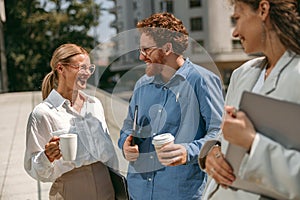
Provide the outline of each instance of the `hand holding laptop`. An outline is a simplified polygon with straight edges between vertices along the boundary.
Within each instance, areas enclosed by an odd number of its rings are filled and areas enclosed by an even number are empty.
[[[245,113],[253,125],[255,131],[275,141],[288,149],[300,150],[300,138],[299,134],[300,126],[299,120],[300,112],[300,105],[298,104],[280,100],[250,92],[245,91],[242,96],[239,107],[240,112],[237,113],[237,118],[242,117],[243,113]],[[241,179],[238,174],[241,163],[248,150],[237,143],[229,139],[229,143],[225,157],[228,162],[231,165],[236,178],[231,187],[248,191],[277,199],[281,199],[282,197],[275,193],[258,186],[257,184]],[[224,138],[228,140],[228,135],[224,133]],[[246,126],[242,122],[241,126]]]
[[[250,152],[250,149],[256,134],[255,128],[254,127],[252,123],[244,112],[236,111],[238,110],[234,107],[230,106],[225,106],[225,112],[226,112],[222,128],[222,132],[225,139],[232,144],[242,147],[248,151],[246,152]]]

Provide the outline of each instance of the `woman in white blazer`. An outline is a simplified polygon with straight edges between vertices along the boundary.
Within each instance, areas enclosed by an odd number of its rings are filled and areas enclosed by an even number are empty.
[[[300,20],[297,11],[297,0],[232,0],[234,7],[233,19],[237,22],[233,33],[233,37],[239,37],[246,53],[250,54],[259,52],[264,54],[264,57],[256,58],[247,62],[233,72],[227,94],[224,118],[222,126],[222,133],[218,139],[206,142],[199,155],[199,166],[210,175],[204,194],[203,199],[273,199],[260,194],[230,188],[236,178],[232,169],[224,157],[229,142],[243,148],[247,151],[243,158],[241,165],[237,173],[241,179],[254,183],[277,199],[300,199],[300,152],[295,150],[287,149],[280,144],[263,135],[255,130],[252,123],[243,111],[237,111],[241,96],[243,91],[250,91],[275,98],[300,104],[300,90],[295,88],[300,87]]]

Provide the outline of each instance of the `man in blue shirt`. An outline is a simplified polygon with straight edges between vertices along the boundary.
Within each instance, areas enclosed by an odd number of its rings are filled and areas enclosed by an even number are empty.
[[[162,199],[183,200],[200,199],[206,182],[206,175],[199,169],[197,160],[199,152],[202,146],[208,139],[216,137],[220,129],[223,107],[223,98],[221,81],[215,74],[193,63],[182,56],[188,45],[188,33],[180,20],[168,13],[157,13],[137,23],[137,27],[141,33],[140,40],[140,59],[146,63],[146,74],[137,81],[129,106],[128,115],[124,122],[118,144],[123,151],[125,158],[130,161],[127,178],[130,196],[135,200],[143,199],[152,200]],[[175,138],[174,144],[169,144],[161,147],[159,159],[152,144],[153,136],[163,133],[171,133]],[[137,130],[133,130],[133,123],[136,123]]]

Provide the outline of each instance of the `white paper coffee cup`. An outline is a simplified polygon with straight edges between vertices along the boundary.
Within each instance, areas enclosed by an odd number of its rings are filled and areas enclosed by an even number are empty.
[[[174,138],[175,139],[173,135],[170,133],[163,133],[165,134],[160,134],[155,136],[152,141],[153,146],[154,145],[156,149],[160,149],[163,146],[169,143],[174,142]]]
[[[77,149],[77,135],[75,134],[69,133],[65,133],[67,134],[63,134],[59,135],[60,140],[59,144],[63,159],[63,160],[68,161],[72,161],[76,159]]]

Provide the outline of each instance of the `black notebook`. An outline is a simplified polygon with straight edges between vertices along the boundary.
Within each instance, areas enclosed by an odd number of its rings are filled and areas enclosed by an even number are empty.
[[[124,176],[119,172],[118,171],[108,167],[110,175],[114,189],[115,193],[115,199],[118,200],[129,200],[129,196],[127,186],[127,181],[125,176]]]

